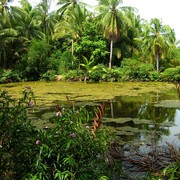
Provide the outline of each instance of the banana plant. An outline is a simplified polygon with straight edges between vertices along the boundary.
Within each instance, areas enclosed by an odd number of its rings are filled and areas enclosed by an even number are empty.
[[[89,73],[90,73],[90,71],[94,66],[94,62],[95,60],[93,55],[92,54],[90,58],[89,61],[87,57],[86,59],[86,57],[82,55],[83,61],[85,63],[81,63],[80,66],[81,67],[82,67],[85,73],[85,77],[84,81],[86,81]]]

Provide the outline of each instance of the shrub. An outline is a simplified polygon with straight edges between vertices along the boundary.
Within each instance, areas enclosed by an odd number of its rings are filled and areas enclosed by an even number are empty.
[[[160,73],[156,71],[153,71],[149,73],[149,77],[151,81],[159,81],[160,79]]]
[[[72,60],[75,61],[76,60],[72,58],[72,56],[71,52],[67,51],[66,51],[63,53],[62,54],[59,60],[60,61],[58,69],[58,74],[62,74],[68,72],[68,70],[72,69],[72,64]],[[73,64],[74,63],[75,63],[74,61]]]
[[[0,83],[5,83],[14,82],[18,82],[22,80],[21,75],[22,74],[16,71],[13,71],[9,69],[7,70],[1,70],[0,81]]]
[[[2,179],[20,179],[28,172],[35,157],[34,141],[34,137],[36,133],[31,123],[28,119],[27,114],[27,110],[32,107],[34,103],[33,98],[33,93],[28,86],[27,89],[21,94],[23,94],[21,99],[17,100],[11,98],[6,91],[0,92],[0,147],[1,145],[0,151],[0,155],[1,159],[0,164],[0,173]]]
[[[95,66],[89,71],[89,79],[93,81],[101,81],[106,78],[103,77],[107,74],[107,67],[106,66],[102,64],[99,64]]]
[[[138,79],[142,80],[143,81],[148,81],[150,78],[150,73],[154,71],[154,66],[151,64],[148,63],[144,64],[146,63],[141,63],[138,68]]]
[[[50,62],[48,58],[50,50],[50,45],[44,40],[41,41],[33,40],[28,50],[28,54],[26,58],[28,59],[24,59],[22,60],[26,62],[25,72],[26,72],[25,74],[27,78],[27,79],[34,80],[39,80],[41,74],[45,73],[46,72],[50,69]]]
[[[150,75],[154,70],[154,68],[152,64],[146,63],[142,63],[138,60],[134,59],[124,59],[122,62],[121,66],[122,68],[122,72],[123,70],[124,74],[122,78],[122,79],[129,80],[135,80],[135,79],[143,81],[149,81],[150,79]]]
[[[123,75],[122,69],[120,68],[114,67],[111,69],[110,69],[106,67],[107,68],[103,68],[102,78],[101,76],[102,81],[111,82],[115,82],[119,81],[117,82],[121,81],[121,79]]]
[[[56,71],[54,70],[48,70],[47,72],[41,75],[41,80],[50,81],[51,81],[55,80]]]
[[[26,89],[22,94],[22,98],[17,100],[12,98],[4,91],[0,93],[0,154],[1,158],[0,165],[0,173],[2,179],[77,179],[81,180],[93,178],[94,179],[107,179],[108,163],[106,154],[109,147],[108,143],[109,137],[103,128],[98,129],[95,137],[89,129],[85,124],[93,117],[83,113],[88,113],[81,107],[79,108],[71,107],[64,109],[57,107],[57,111],[53,115],[50,120],[53,123],[51,128],[37,130],[31,123],[28,117],[28,113],[34,104],[34,95],[30,87],[26,87]]]
[[[82,71],[79,71],[79,72],[76,70],[69,70],[68,72],[64,74],[66,80],[76,81],[80,81],[82,77],[81,74]]]
[[[51,70],[55,70],[57,73],[58,74],[63,74],[67,72],[68,72],[68,70],[72,68],[72,56],[70,52],[69,51],[65,51],[63,54],[62,52],[58,50],[59,51],[55,51],[48,60],[49,62],[49,67]]]
[[[124,73],[122,69],[123,68],[119,68],[113,67],[111,74],[112,74],[113,80],[118,82],[123,80],[122,79]]]
[[[91,132],[82,124],[81,120],[81,113],[77,110],[70,110],[66,109],[62,111],[56,112],[52,119],[55,123],[55,127],[45,131],[41,131],[38,138],[39,142],[39,148],[37,156],[35,159],[32,170],[28,175],[27,178],[32,177],[36,177],[39,179],[54,179],[54,177],[63,177],[66,179],[91,179],[89,178],[97,179],[102,175],[106,174],[104,169],[107,169],[107,164],[105,160],[105,153],[107,149],[106,135],[102,129],[96,135],[97,137],[93,138]]]
[[[175,67],[177,68],[169,68],[165,70],[165,71],[160,74],[161,79],[165,81],[178,82],[180,82],[180,66]]]

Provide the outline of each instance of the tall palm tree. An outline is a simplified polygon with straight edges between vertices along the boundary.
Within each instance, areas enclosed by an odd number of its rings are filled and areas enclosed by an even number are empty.
[[[8,14],[9,6],[8,8],[8,3],[12,1],[13,0],[1,0],[0,3],[0,8],[1,12],[0,12],[3,18],[3,24],[7,26],[5,27],[10,27],[10,20]]]
[[[11,7],[12,11],[13,23],[14,28],[19,32],[19,36],[27,38],[27,40],[33,40],[31,39],[36,38],[40,39],[44,38],[44,33],[41,31],[40,26],[41,21],[38,21],[37,17],[38,13],[37,9],[33,9],[32,5],[27,1],[29,0],[22,0],[20,1],[21,7],[16,7],[18,6]]]
[[[153,60],[156,60],[156,69],[158,73],[159,71],[159,63],[161,58],[166,57],[169,50],[170,49],[175,47],[175,35],[174,31],[169,27],[171,26],[165,25],[163,26],[161,21],[159,19],[155,18],[153,19],[151,19],[150,24],[145,26],[145,32],[143,40],[143,46],[150,54]]]
[[[13,50],[12,46],[13,42],[17,39],[18,32],[14,29],[11,27],[10,14],[10,7],[8,6],[8,2],[12,1],[10,0],[1,0],[0,3],[0,66],[2,66],[4,68],[8,68],[8,67],[10,63],[11,57],[9,59],[9,57]]]
[[[142,24],[144,21],[145,20],[141,19],[140,15],[136,15],[137,13],[137,9],[133,8],[135,9],[129,9],[125,10],[125,12],[126,16],[130,19],[131,23],[131,27],[130,25],[127,29],[127,33],[126,40],[127,44],[129,47],[130,51],[128,51],[130,57],[132,57],[134,54],[135,56],[139,55],[140,52],[139,39],[141,35],[142,29]]]
[[[54,26],[56,22],[56,20],[54,12],[49,12],[51,4],[51,0],[41,0],[41,4],[40,2],[37,6],[37,12],[36,17],[37,15],[37,20],[40,22],[40,26],[43,33],[45,34],[46,38],[48,41],[51,40],[51,36],[52,36],[54,30]]]
[[[110,55],[109,64],[109,68],[111,68],[112,64],[112,63],[113,43],[119,39],[123,30],[125,25],[129,24],[130,26],[130,22],[126,15],[123,13],[124,7],[119,7],[122,2],[122,0],[108,0],[110,1],[104,0],[99,0],[99,5],[98,9],[100,13],[99,19],[100,17],[101,19],[102,26],[103,28],[104,35],[109,41],[110,39]],[[121,8],[121,12],[120,10]]]
[[[84,26],[83,28],[83,23],[88,17],[88,12],[84,7],[80,7],[78,4],[74,9],[74,7],[66,11],[64,15],[62,20],[55,25],[55,32],[53,36],[53,39],[63,38],[66,37],[71,39],[72,44],[71,48],[72,52],[72,63],[73,65],[74,49],[74,45],[73,47],[74,41],[78,41],[78,39],[80,39]]]
[[[74,0],[58,0],[58,3],[56,4],[60,5],[60,7],[57,11],[60,15],[60,19],[65,12],[67,10],[70,8],[71,9],[76,7],[77,5],[80,6],[84,4],[86,4],[81,2],[82,1]]]
[[[12,28],[5,28],[1,29],[0,27],[0,66],[4,68],[8,68],[10,64],[10,60],[12,60],[8,58],[8,54],[9,56],[13,50],[11,46],[13,42],[17,39],[17,36],[18,34],[16,30]]]

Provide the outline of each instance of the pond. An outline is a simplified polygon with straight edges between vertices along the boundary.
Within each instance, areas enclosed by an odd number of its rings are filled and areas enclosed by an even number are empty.
[[[132,82],[110,83],[94,83],[72,82],[24,82],[20,83],[0,84],[0,90],[7,90],[14,97],[20,97],[19,93],[27,86],[31,87],[35,94],[37,102],[37,106],[35,110],[31,115],[31,117],[35,125],[40,128],[46,126],[52,126],[47,120],[52,114],[56,105],[67,106],[67,96],[70,98],[75,106],[84,106],[88,108],[96,106],[104,102],[109,103],[103,118],[103,126],[106,126],[113,130],[117,136],[119,141],[122,145],[133,142],[142,147],[148,144],[152,139],[155,136],[159,144],[167,142],[180,146],[180,102],[179,93],[173,83],[156,83]]]
[[[177,146],[180,146],[180,100],[172,97],[167,94],[161,93],[151,93],[149,94],[142,94],[141,96],[131,97],[128,96],[118,97],[115,98],[107,112],[107,116],[104,120],[106,125],[114,128],[116,133],[120,138],[123,144],[130,143],[134,143],[142,147],[148,145],[154,136],[159,144],[165,144],[165,142],[171,143]]]

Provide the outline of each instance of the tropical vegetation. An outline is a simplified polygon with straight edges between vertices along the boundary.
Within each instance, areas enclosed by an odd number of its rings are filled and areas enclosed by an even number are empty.
[[[98,6],[94,9],[88,7],[88,5],[80,1],[72,0],[59,0],[57,10],[50,11],[51,0],[42,0],[35,7],[27,0],[19,0],[20,6],[12,6],[11,1],[1,0],[0,5],[0,82],[3,83],[14,81],[43,80],[53,80],[59,75],[65,80],[114,81],[134,80],[147,81],[162,81],[167,80],[179,81],[178,74],[171,78],[168,74],[170,68],[177,72],[180,65],[180,50],[178,46],[178,42],[175,38],[175,34],[172,28],[156,18],[152,19],[148,21],[141,18],[136,8],[123,6],[123,1],[113,0],[108,1],[104,0],[98,0]],[[165,73],[169,77],[165,77]]]
[[[30,114],[34,113],[36,106],[36,101],[34,93],[30,86],[26,86],[25,90],[22,91],[20,98],[14,98],[5,90],[0,92],[0,154],[1,158],[0,165],[0,173],[2,179],[18,179],[34,180],[52,179],[73,180],[77,179],[88,180],[90,179],[105,180],[117,178],[126,178],[130,177],[126,171],[132,168],[138,172],[141,168],[142,171],[150,174],[145,176],[146,179],[179,179],[180,176],[179,171],[180,165],[179,160],[179,152],[178,147],[168,144],[164,147],[157,145],[155,136],[159,133],[153,132],[154,136],[152,138],[154,142],[151,147],[150,152],[145,153],[136,151],[130,155],[123,152],[122,144],[117,142],[120,139],[114,136],[114,131],[110,130],[107,126],[103,126],[102,118],[109,103],[100,104],[93,109],[93,111],[89,111],[84,107],[76,107],[67,95],[67,105],[61,106],[57,105],[49,115],[48,120],[49,124],[38,128],[33,125]],[[122,162],[131,163],[128,169],[123,166]]]
[[[123,1],[119,0],[98,0],[98,6],[93,11],[84,3],[74,0],[59,0],[57,10],[50,11],[51,0],[41,0],[38,4],[34,6],[27,0],[19,0],[20,6],[12,6],[11,0],[0,0],[0,83],[5,83],[21,81],[53,80],[58,79],[62,80],[81,81],[110,81],[114,82],[123,81],[167,81],[180,82],[180,49],[173,30],[170,26],[164,24],[159,19],[155,18],[148,21],[141,18],[136,8],[128,7],[123,7]],[[8,95],[6,91],[0,92],[0,154],[1,158],[0,171],[2,179],[102,179],[112,178],[112,173],[122,175],[121,162],[115,161],[109,155],[112,140],[105,129],[99,128],[100,124],[100,120],[103,114],[103,108],[99,107],[96,113],[96,119],[93,124],[89,124],[94,117],[82,108],[76,109],[70,105],[69,109],[58,107],[50,119],[53,127],[45,129],[38,129],[34,127],[28,117],[28,113],[35,104],[33,92],[30,87],[26,87],[26,90],[22,92],[22,98],[18,99],[13,99]],[[179,159],[172,165],[171,163],[163,172],[165,177],[175,177],[179,178]]]

